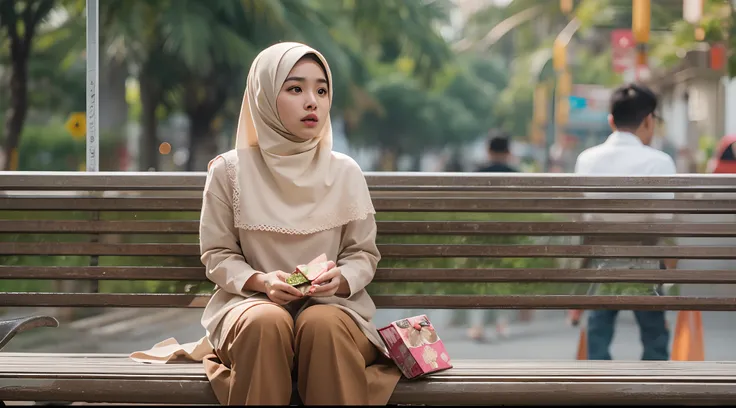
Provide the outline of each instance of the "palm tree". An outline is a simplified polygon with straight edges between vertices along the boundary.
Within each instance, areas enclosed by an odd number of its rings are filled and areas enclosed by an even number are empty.
[[[368,68],[375,58],[397,59],[396,52],[416,58],[416,74],[427,79],[451,58],[449,49],[433,28],[443,11],[441,1],[404,2],[397,0],[383,2],[357,1],[317,2],[310,0],[287,0],[275,1],[253,0],[108,0],[100,11],[107,43],[114,43],[132,64],[139,80],[142,109],[142,162],[145,168],[157,168],[157,114],[162,107],[181,108],[190,118],[190,154],[189,169],[200,169],[215,148],[212,124],[230,101],[241,99],[248,66],[259,50],[278,41],[303,41],[319,49],[330,61],[336,74],[334,87],[339,90],[335,103],[336,113],[360,116],[359,110],[371,106],[371,99],[364,90],[370,76]],[[349,112],[356,106],[359,112]]]
[[[202,170],[204,163],[217,152],[211,127],[213,122],[230,98],[240,98],[249,64],[260,49],[279,41],[312,38],[332,55],[339,54],[330,38],[324,16],[320,16],[309,0],[288,0],[280,1],[244,0],[235,2],[231,0],[110,0],[104,9],[105,33],[108,42],[123,45],[119,48],[133,64],[139,80],[142,109],[142,131],[141,162],[144,168],[158,168],[157,144],[158,113],[163,105],[170,108],[179,106],[190,118],[190,158],[186,168]]]
[[[427,2],[424,9],[419,8],[420,3],[412,4],[397,0],[379,3],[362,1],[337,3],[318,3],[302,0],[286,0],[279,2],[271,2],[268,7],[263,7],[263,2],[244,2],[244,6],[215,16],[223,35],[229,30],[253,47],[249,50],[232,50],[237,60],[219,59],[217,55],[212,55],[213,61],[219,61],[217,68],[190,72],[183,82],[183,106],[190,119],[190,159],[187,166],[188,171],[204,169],[207,161],[217,152],[211,125],[228,100],[234,100],[239,105],[248,66],[257,51],[275,42],[285,40],[302,41],[318,49],[332,62],[337,96],[334,113],[338,115],[351,111],[354,115],[362,116],[361,110],[371,106],[372,99],[365,92],[369,75],[367,68],[374,56],[365,49],[381,49],[386,55],[385,48],[392,47],[400,52],[390,58],[409,55],[420,61],[416,66],[416,74],[429,79],[449,58],[449,50],[446,43],[436,35],[432,25],[442,16],[439,1]],[[370,24],[366,24],[368,6],[374,12]],[[390,30],[401,35],[388,36]]]

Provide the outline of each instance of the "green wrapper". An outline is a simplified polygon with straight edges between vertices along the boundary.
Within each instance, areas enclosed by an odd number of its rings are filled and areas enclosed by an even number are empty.
[[[299,265],[296,269],[286,280],[287,283],[295,287],[300,287],[303,285],[309,286],[309,284],[328,268],[328,262],[320,262],[307,265]]]
[[[301,273],[297,271],[293,273],[286,279],[287,283],[293,286],[297,286],[305,283],[309,283],[309,281],[306,276],[305,276]]]

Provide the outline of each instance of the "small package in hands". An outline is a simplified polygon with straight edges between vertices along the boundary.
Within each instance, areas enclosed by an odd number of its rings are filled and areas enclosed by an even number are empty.
[[[322,254],[307,264],[297,266],[295,270],[286,280],[287,283],[296,288],[303,294],[307,294],[311,286],[313,281],[323,273],[335,266],[334,262],[328,261],[325,254]]]
[[[429,374],[452,368],[446,349],[426,315],[420,315],[414,317],[398,320],[379,330],[380,334],[388,349],[390,356],[400,369],[406,378],[413,379]]]

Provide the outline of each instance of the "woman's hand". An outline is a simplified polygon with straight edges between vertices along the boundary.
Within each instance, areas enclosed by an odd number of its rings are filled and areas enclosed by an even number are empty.
[[[263,275],[265,292],[264,293],[276,304],[283,305],[303,297],[302,293],[297,289],[285,282],[289,275],[289,274],[279,270],[277,270]]]
[[[347,282],[344,281],[341,273],[340,268],[334,266],[334,263],[332,263],[333,266],[325,272],[320,275],[312,282],[312,286],[308,293],[310,296],[319,297],[328,297],[338,295],[341,293],[340,288],[345,287]]]

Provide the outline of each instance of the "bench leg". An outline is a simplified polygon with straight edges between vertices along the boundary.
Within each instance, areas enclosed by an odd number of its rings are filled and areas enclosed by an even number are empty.
[[[16,335],[22,332],[40,327],[59,327],[59,322],[54,317],[48,316],[34,316],[30,317],[26,317],[6,320],[0,320],[0,350]]]

